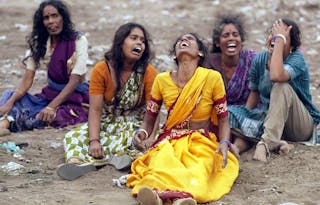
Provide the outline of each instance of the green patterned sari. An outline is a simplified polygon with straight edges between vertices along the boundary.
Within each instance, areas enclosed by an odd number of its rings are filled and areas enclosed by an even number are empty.
[[[97,166],[107,164],[110,155],[120,155],[127,154],[133,157],[140,153],[136,150],[135,150],[132,144],[132,139],[134,131],[138,129],[142,123],[145,111],[145,104],[140,103],[144,88],[137,85],[143,86],[143,75],[133,72],[129,79],[119,92],[117,96],[119,102],[117,107],[114,108],[113,102],[105,103],[102,115],[100,129],[100,141],[106,155],[105,159],[95,159],[88,154],[89,145],[88,122],[79,127],[72,130],[66,134],[64,140],[65,158],[66,162],[70,162],[70,159],[74,159],[81,164],[84,163],[92,163]]]

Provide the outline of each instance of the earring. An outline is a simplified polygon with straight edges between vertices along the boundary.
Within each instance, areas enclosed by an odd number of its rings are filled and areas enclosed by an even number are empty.
[[[173,60],[177,60],[177,57],[175,56],[174,55]]]
[[[201,57],[203,57],[203,53],[199,52],[198,56],[199,55]]]

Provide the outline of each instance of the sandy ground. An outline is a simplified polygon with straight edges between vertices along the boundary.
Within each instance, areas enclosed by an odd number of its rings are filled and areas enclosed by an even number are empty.
[[[309,63],[312,81],[311,85],[313,100],[319,108],[320,102],[320,74],[318,66],[320,62],[319,54],[320,42],[320,4],[319,0],[275,1],[263,0],[259,1],[251,0],[244,1],[240,0],[191,0],[107,0],[69,0],[68,2],[72,9],[73,18],[77,28],[86,34],[90,43],[88,67],[89,71],[97,61],[102,59],[103,53],[110,45],[115,31],[119,25],[129,21],[136,21],[146,26],[152,36],[156,58],[153,63],[161,71],[172,69],[171,60],[167,57],[168,51],[175,38],[184,32],[194,31],[198,33],[210,42],[211,38],[211,31],[215,12],[230,9],[244,13],[247,19],[249,38],[244,47],[259,51],[264,48],[265,30],[275,18],[285,16],[296,20],[299,24],[303,33],[303,49]],[[88,204],[105,205],[137,205],[136,201],[130,197],[130,189],[113,186],[112,178],[117,178],[128,173],[116,171],[113,167],[107,166],[72,182],[61,180],[56,173],[56,167],[64,161],[63,154],[62,139],[64,135],[71,127],[59,130],[49,129],[19,133],[0,138],[0,143],[11,141],[18,143],[28,143],[20,157],[0,149],[0,205],[6,205],[25,204],[29,205],[48,204],[77,204],[84,205]],[[213,205],[249,205],[276,205],[286,202],[292,202],[302,205],[320,205],[320,149],[299,144],[295,144],[295,148],[288,156],[280,156],[273,153],[270,160],[266,163],[259,163],[252,160],[252,150],[241,156],[240,161],[241,168],[239,176],[230,193],[217,202],[209,203]],[[30,32],[32,15],[40,0],[0,0],[0,17],[1,21],[0,32],[0,94],[6,89],[16,87],[23,73],[19,63],[23,57],[26,49],[25,36]],[[45,82],[45,70],[39,70],[31,92],[37,92]],[[11,162],[17,163],[25,167],[15,171],[6,172],[2,167]]]

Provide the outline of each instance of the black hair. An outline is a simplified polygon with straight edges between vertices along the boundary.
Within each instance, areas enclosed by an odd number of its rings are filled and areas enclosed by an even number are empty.
[[[217,45],[220,41],[220,37],[224,27],[228,24],[230,24],[234,25],[237,29],[241,38],[242,43],[243,42],[246,40],[247,36],[245,29],[243,16],[242,16],[239,14],[221,13],[217,15],[217,19],[215,23],[213,28],[212,41],[212,48],[211,52],[214,53],[221,53],[221,49]]]
[[[63,21],[63,28],[61,32],[58,37],[62,40],[69,40],[73,37],[74,31],[74,24],[71,20],[70,12],[67,6],[63,1],[57,0],[46,0],[41,3],[38,8],[35,12],[33,18],[33,26],[31,34],[27,38],[27,42],[31,51],[31,56],[34,60],[37,68],[39,65],[40,59],[43,58],[46,52],[46,44],[49,37],[49,33],[43,23],[43,11],[46,6],[50,5],[56,8],[62,17]],[[22,61],[24,62],[30,56],[28,56]]]
[[[283,18],[282,20],[284,24],[286,24],[288,26],[292,26],[291,30],[290,31],[290,46],[292,47],[292,51],[296,51],[301,45],[301,33],[298,25],[293,21],[289,19]]]
[[[125,40],[130,33],[134,28],[138,28],[141,29],[144,35],[145,40],[144,45],[145,43],[145,48],[144,52],[141,57],[135,64],[133,70],[133,72],[138,72],[137,67],[143,67],[142,74],[146,73],[145,72],[151,57],[151,53],[150,44],[151,41],[150,36],[146,29],[141,25],[137,23],[131,22],[130,22],[120,26],[115,33],[112,46],[111,46],[110,50],[107,51],[104,56],[106,61],[111,61],[115,72],[116,88],[114,92],[114,104],[115,108],[118,105],[119,101],[116,97],[121,88],[120,78],[120,74],[123,69],[124,63],[123,65],[124,57],[122,47],[123,44]],[[138,87],[140,87],[139,82],[137,82]]]
[[[200,56],[200,59],[198,63],[198,66],[203,66],[205,60],[208,54],[208,50],[207,46],[199,35],[195,33],[187,33],[182,35],[177,38],[172,46],[172,47],[169,52],[169,53],[171,56],[175,56],[176,50],[175,46],[181,38],[183,36],[187,34],[189,34],[195,37],[198,47],[199,51],[204,55]],[[178,61],[175,57],[174,59],[175,61],[178,66]]]

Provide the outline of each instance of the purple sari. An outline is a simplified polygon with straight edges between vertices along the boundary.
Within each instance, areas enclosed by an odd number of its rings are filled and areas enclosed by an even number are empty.
[[[48,85],[43,88],[41,93],[33,95],[27,93],[15,103],[9,115],[13,117],[15,121],[10,123],[10,131],[17,132],[25,130],[40,129],[49,126],[43,122],[42,122],[37,119],[37,114],[49,104],[60,92],[68,82],[70,76],[67,69],[67,60],[71,57],[75,50],[75,37],[69,41],[62,41],[57,44],[48,66]],[[57,108],[55,120],[49,125],[53,127],[59,128],[87,121],[88,117],[88,113],[83,104],[89,104],[89,95],[88,93],[89,87],[87,83],[81,83],[69,97]],[[10,98],[14,91],[8,90],[4,93],[0,103],[1,106]]]
[[[250,92],[249,87],[249,68],[250,70],[252,60],[256,56],[256,52],[249,50],[241,50],[239,55],[240,55],[239,61],[236,69],[232,77],[229,82],[225,84],[227,96],[228,105],[245,105],[245,104]],[[223,79],[226,79],[222,71],[221,58],[221,53],[212,53],[208,58],[204,67],[210,68],[215,70],[221,73]]]

